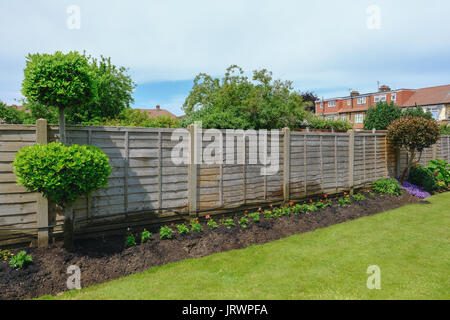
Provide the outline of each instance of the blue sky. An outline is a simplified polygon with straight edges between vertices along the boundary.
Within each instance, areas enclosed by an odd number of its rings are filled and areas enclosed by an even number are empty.
[[[310,1],[288,0],[230,0],[226,1],[206,0],[174,1],[138,0],[121,1],[117,0],[0,0],[0,100],[11,104],[22,97],[20,91],[26,54],[30,52],[46,52],[78,50],[97,56],[101,54],[112,57],[113,63],[130,68],[130,74],[138,86],[135,92],[135,107],[150,108],[158,104],[178,115],[182,114],[181,106],[192,85],[192,79],[201,71],[220,77],[228,65],[238,64],[248,72],[263,68],[271,70],[276,78],[292,80],[297,91],[313,91],[321,97],[345,96],[350,88],[365,92],[376,90],[378,81],[394,88],[417,88],[450,83],[450,24],[447,19],[450,14],[450,1],[442,0],[376,0]],[[67,12],[71,4],[80,9],[79,28],[69,28],[68,21],[74,25],[74,11]]]

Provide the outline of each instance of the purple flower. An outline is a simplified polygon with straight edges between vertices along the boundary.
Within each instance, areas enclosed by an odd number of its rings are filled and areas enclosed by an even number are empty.
[[[407,193],[419,198],[422,199],[426,198],[431,196],[431,194],[425,191],[424,190],[424,189],[420,187],[405,181],[402,186],[402,187]]]

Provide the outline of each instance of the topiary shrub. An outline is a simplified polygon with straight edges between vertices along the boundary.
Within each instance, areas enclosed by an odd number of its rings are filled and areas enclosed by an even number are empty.
[[[87,145],[76,145],[66,146],[60,143],[51,143],[46,145],[37,144],[32,146],[23,148],[17,153],[13,164],[18,183],[22,184],[29,191],[42,193],[44,197],[62,206],[77,199],[80,195],[87,195],[98,189],[107,185],[107,178],[111,172],[111,167],[108,158],[104,152],[98,148]]]
[[[391,179],[386,178],[382,178],[377,180],[374,182],[373,190],[383,194],[400,195],[402,194],[402,188],[396,179],[391,178]]]
[[[424,188],[427,192],[432,192],[437,189],[437,185],[435,177],[433,171],[427,168],[419,166],[415,167],[412,167],[409,172],[408,181],[413,184]]]
[[[440,128],[436,121],[417,117],[402,117],[392,122],[388,127],[388,137],[395,146],[399,148],[405,148],[408,153],[408,162],[401,176],[401,183],[403,183],[407,172],[410,168],[417,165],[416,157],[419,153],[419,160],[424,149],[430,147],[438,141],[440,137]]]

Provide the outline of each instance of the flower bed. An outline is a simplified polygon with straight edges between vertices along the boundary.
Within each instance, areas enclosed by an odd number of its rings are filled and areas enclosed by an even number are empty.
[[[193,220],[186,226],[189,232],[184,227],[168,226],[164,229],[165,239],[161,239],[159,228],[148,228],[144,235],[132,230],[121,236],[78,241],[75,253],[67,253],[59,243],[48,249],[31,248],[26,251],[33,256],[33,263],[19,270],[14,270],[5,262],[0,264],[0,299],[32,298],[47,294],[56,294],[66,290],[67,268],[71,265],[78,265],[81,269],[82,286],[85,287],[146,270],[151,267],[190,258],[200,257],[219,252],[243,248],[250,245],[266,243],[295,234],[306,232],[381,212],[419,201],[419,199],[406,193],[400,196],[380,195],[373,193],[364,193],[353,196],[347,195],[331,201],[325,195],[320,202],[308,201],[296,204],[292,203],[285,207],[262,208],[257,212],[245,212],[232,218],[226,218],[214,220],[210,218],[203,221]],[[131,234],[135,239],[128,238]]]
[[[412,195],[418,198],[423,199],[431,196],[431,194],[423,189],[424,188],[415,185],[406,181],[402,184],[403,191],[404,189],[407,193]]]

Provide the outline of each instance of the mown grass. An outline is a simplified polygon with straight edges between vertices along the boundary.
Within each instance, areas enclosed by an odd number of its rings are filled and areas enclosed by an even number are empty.
[[[395,210],[318,230],[313,232],[294,236],[271,243],[184,261],[150,269],[145,272],[81,290],[68,292],[58,297],[47,296],[43,299],[449,299],[450,248],[449,243],[450,209],[450,192],[426,199],[431,203],[410,205]],[[381,270],[381,290],[369,290],[366,284],[368,276],[367,267],[377,264]]]

